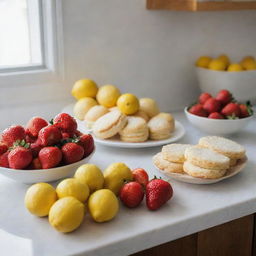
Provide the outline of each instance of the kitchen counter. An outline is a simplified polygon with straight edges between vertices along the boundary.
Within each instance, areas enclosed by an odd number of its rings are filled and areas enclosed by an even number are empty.
[[[1,255],[78,255],[97,256],[106,255],[118,256],[131,254],[212,227],[256,212],[256,122],[255,117],[250,124],[242,133],[230,137],[246,147],[249,160],[247,166],[243,172],[232,178],[213,185],[195,185],[171,181],[174,191],[174,197],[162,208],[154,212],[148,211],[144,203],[136,209],[128,209],[122,206],[118,215],[114,220],[103,224],[94,223],[87,214],[85,220],[80,228],[71,234],[60,234],[49,225],[47,218],[38,218],[29,214],[23,205],[24,194],[29,185],[19,184],[0,175],[0,241]],[[151,178],[155,175],[162,176],[153,166],[151,159],[153,155],[160,151],[161,147],[146,149],[120,149],[97,146],[96,152],[90,162],[98,165],[104,169],[108,165],[113,162],[125,162],[130,168],[143,167],[148,171]],[[187,133],[180,143],[197,143],[198,139],[204,135],[189,124],[182,113],[176,113],[175,117],[185,126]]]

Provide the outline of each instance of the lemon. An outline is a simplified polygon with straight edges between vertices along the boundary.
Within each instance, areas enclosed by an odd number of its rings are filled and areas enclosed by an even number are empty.
[[[102,105],[108,108],[110,108],[116,106],[116,103],[120,95],[120,92],[118,88],[112,85],[105,85],[101,87],[100,87],[97,94],[96,98],[100,105]]]
[[[103,174],[99,168],[96,165],[92,164],[84,164],[78,168],[74,176],[78,181],[84,184],[87,184],[90,190],[90,193],[103,188],[104,182],[104,178]]]
[[[139,100],[140,106],[140,110],[144,111],[147,115],[151,118],[156,115],[159,114],[159,109],[157,104],[155,100],[150,98],[142,98]]]
[[[229,57],[226,55],[220,55],[217,59],[221,60],[225,65],[227,67],[230,63]]]
[[[96,105],[97,105],[97,101],[95,99],[88,97],[84,97],[77,101],[75,105],[73,110],[75,117],[79,119],[80,120],[84,120],[85,115],[89,110],[92,107]]]
[[[196,64],[196,66],[204,68],[208,68],[208,66],[210,62],[212,59],[211,57],[207,56],[202,56],[198,58],[195,64]]]
[[[255,60],[253,56],[245,56],[241,61],[240,63],[244,69],[248,69],[246,68],[251,66],[254,61],[255,63]]]
[[[123,163],[113,163],[106,168],[104,172],[104,179],[105,177],[104,188],[106,188],[111,190],[117,195],[118,195],[120,190],[124,183],[124,180],[132,180],[132,173],[129,167],[127,166]]]
[[[123,94],[118,98],[117,105],[119,109],[123,114],[130,115],[135,114],[139,109],[139,102],[138,98],[135,95],[128,93],[124,94]]]
[[[255,70],[256,68],[256,61],[251,59],[248,59],[242,63],[240,64],[247,70]]]
[[[222,71],[226,69],[226,62],[225,64],[222,60],[218,59],[213,59],[209,64],[208,68],[212,70]]]
[[[55,190],[54,187],[47,183],[39,183],[32,185],[27,191],[25,197],[25,205],[31,214],[35,215],[40,217],[47,216],[51,207],[55,202],[57,199],[57,195]]]
[[[108,221],[112,219],[116,216],[118,212],[119,206],[117,198],[113,192],[111,190],[107,189],[102,189],[93,193],[90,197],[88,201],[88,208],[91,215],[93,219],[97,222],[104,222]]]
[[[86,201],[89,195],[89,189],[88,185],[82,183],[77,180],[78,179],[72,178],[67,178],[69,179],[64,179],[64,180],[60,182],[56,188],[56,191],[59,198],[67,197],[70,196],[74,197],[79,200],[79,201],[84,202]]]
[[[227,71],[232,71],[230,72],[239,71],[243,71],[244,70],[242,66],[240,64],[236,63],[233,63],[229,65]]]
[[[82,79],[77,81],[76,81],[73,87],[71,92],[74,97],[78,100],[85,97],[91,97],[95,98],[98,90],[97,84],[92,80],[88,79]]]
[[[84,206],[80,201],[73,197],[64,197],[55,202],[51,208],[49,214],[49,221],[50,225],[60,232],[64,232],[64,233],[73,231],[79,227],[83,220],[85,212],[85,208]]]

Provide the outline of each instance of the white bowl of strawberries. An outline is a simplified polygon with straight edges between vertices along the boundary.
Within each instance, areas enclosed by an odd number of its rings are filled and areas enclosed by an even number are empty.
[[[54,181],[68,176],[73,174],[79,165],[88,162],[94,152],[94,142],[91,134],[83,134],[77,130],[77,124],[74,118],[65,113],[60,113],[49,123],[41,117],[34,117],[29,121],[25,127],[18,125],[14,125],[4,130],[0,136],[0,174],[19,182],[25,183],[46,182]]]
[[[196,127],[202,131],[209,134],[222,135],[236,133],[240,131],[247,126],[249,122],[253,117],[253,110],[249,102],[245,103],[239,103],[233,98],[231,93],[227,90],[222,90],[218,92],[215,98],[211,94],[207,93],[201,93],[196,103],[189,107],[186,107],[184,111],[188,120]]]

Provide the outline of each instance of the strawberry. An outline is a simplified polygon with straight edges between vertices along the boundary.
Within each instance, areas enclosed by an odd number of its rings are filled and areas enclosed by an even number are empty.
[[[84,134],[79,131],[77,130],[76,129],[75,134],[78,138],[79,137],[83,135]]]
[[[94,140],[92,136],[93,135],[87,134],[82,134],[84,135],[80,136],[78,144],[83,147],[84,151],[84,157],[87,157],[88,156],[93,152],[94,148]]]
[[[142,201],[144,197],[144,192],[143,188],[141,184],[135,181],[134,181],[132,182],[131,182],[124,184],[120,191],[120,195],[119,193],[120,199],[124,205],[130,208],[133,208],[138,206]]]
[[[73,117],[66,113],[60,113],[54,118],[53,123],[63,132],[74,133],[76,131],[77,127],[77,123],[75,119]]]
[[[9,166],[10,168],[15,169],[24,169],[31,163],[32,159],[33,159],[31,150],[28,148],[20,146],[16,146],[15,148],[11,150],[8,156]]]
[[[34,143],[37,139],[36,137],[32,137],[28,135],[26,135],[25,140],[26,142],[32,144],[30,143]]]
[[[173,190],[170,184],[164,180],[155,178],[150,181],[149,182],[146,187],[146,203],[149,210],[157,210],[169,200],[170,200],[173,195]]]
[[[62,139],[67,139],[71,137],[74,137],[69,135],[71,134],[65,132],[62,132]]]
[[[76,143],[70,142],[71,143],[66,143],[61,149],[63,156],[64,161],[67,165],[68,164],[74,163],[82,159],[84,155],[84,148]]]
[[[26,130],[25,130],[27,135],[31,137],[37,137],[40,130],[44,127],[48,126],[48,122],[40,117],[33,117],[33,118],[29,120],[26,126]]]
[[[241,113],[241,112],[239,104],[231,102],[232,103],[229,103],[222,109],[221,113],[225,116],[232,119],[237,118],[239,118]]]
[[[25,139],[25,131],[23,127],[19,125],[15,126],[12,126],[6,129],[2,132],[2,142],[5,144],[9,147],[11,147],[15,141],[16,142],[17,140],[21,140]]]
[[[8,159],[9,151],[6,152],[0,156],[0,167],[10,168],[9,167],[9,163]]]
[[[37,141],[31,144],[30,143],[30,148],[32,152],[33,156],[33,157],[37,157],[40,151],[43,147],[41,144],[40,140],[37,140]]]
[[[209,113],[218,112],[220,111],[221,107],[221,103],[217,100],[213,98],[209,98],[205,103],[204,102],[203,109]]]
[[[231,93],[227,90],[222,90],[220,91],[219,91],[216,97],[216,101],[217,99],[220,103],[221,101],[222,106],[224,106],[233,100],[231,99],[233,98]]]
[[[137,168],[132,171],[133,176],[133,180],[138,182],[139,183],[144,186],[146,186],[149,180],[148,174],[147,173],[144,169],[140,168]]]
[[[203,105],[209,98],[212,98],[211,94],[207,93],[201,93],[199,97],[199,103]]]
[[[0,143],[0,155],[4,154],[8,149],[7,145],[6,145],[2,143]]]
[[[38,135],[38,139],[39,139],[42,146],[51,146],[56,144],[59,143],[62,138],[61,131],[56,127],[52,125],[45,127],[40,130]]]
[[[218,112],[215,112],[211,113],[208,117],[208,118],[213,119],[224,119],[224,116]]]
[[[38,155],[38,158],[41,164],[43,169],[47,169],[55,167],[61,162],[62,158],[62,154],[61,150],[57,147],[45,147],[41,149]]]
[[[40,161],[39,158],[34,158],[30,164],[27,169],[32,170],[38,169],[42,169],[42,166]]]
[[[189,108],[189,112],[192,114],[203,117],[207,117],[208,115],[206,111],[204,110],[202,105],[200,104],[196,104]]]
[[[241,104],[239,105],[241,113],[240,115],[242,119],[243,118],[253,115],[253,110],[251,105],[250,102],[245,103],[247,104]]]

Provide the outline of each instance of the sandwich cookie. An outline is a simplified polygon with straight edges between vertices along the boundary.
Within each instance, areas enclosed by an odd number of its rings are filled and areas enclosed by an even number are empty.
[[[160,113],[156,116],[161,117],[162,117],[166,119],[170,124],[171,126],[171,131],[172,133],[175,129],[175,120],[173,116],[169,113],[162,112]]]
[[[102,139],[106,139],[111,137],[115,135],[120,131],[123,129],[127,122],[127,117],[118,110],[114,110],[102,116],[94,123],[93,128],[93,132],[95,136]]]
[[[193,146],[189,144],[168,144],[170,145],[163,146],[162,150],[162,154],[164,159],[169,161],[171,162],[180,163],[184,163],[185,159],[185,151],[187,148]]]
[[[169,122],[164,118],[155,116],[156,117],[151,118],[149,122],[148,123],[149,131],[150,135],[150,139],[155,140],[162,140],[171,137],[172,128]]]
[[[109,112],[108,108],[105,107],[101,105],[96,105],[89,109],[89,110],[85,115],[84,119],[88,128],[92,128],[93,125],[97,119]]]

